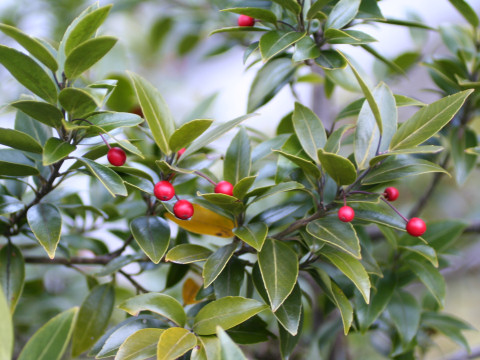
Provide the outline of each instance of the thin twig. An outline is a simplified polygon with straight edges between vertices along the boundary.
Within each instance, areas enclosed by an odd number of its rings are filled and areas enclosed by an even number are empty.
[[[135,280],[134,281],[133,277],[126,273],[122,270],[117,271],[124,276],[137,290],[137,292],[139,292],[148,293],[149,291],[147,290]]]

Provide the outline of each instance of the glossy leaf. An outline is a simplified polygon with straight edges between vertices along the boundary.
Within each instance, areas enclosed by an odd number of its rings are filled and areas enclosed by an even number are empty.
[[[429,139],[444,127],[449,122],[462,106],[473,90],[466,90],[443,98],[421,109],[405,122],[402,125],[393,137],[389,148],[393,150],[413,147],[422,143]]]
[[[27,213],[27,221],[32,231],[39,242],[44,248],[48,255],[52,260],[55,256],[55,252],[60,239],[62,224],[62,218],[60,212],[56,206],[48,203],[39,203],[30,208]]]
[[[335,50],[322,50],[320,56],[315,59],[316,64],[324,69],[328,70],[332,70],[343,69],[347,66],[347,62],[343,56],[339,54],[339,52]]]
[[[180,326],[184,326],[186,321],[186,314],[181,304],[174,298],[165,294],[149,292],[149,293],[141,294],[123,301],[118,307],[133,316],[137,316],[140,311],[150,311],[165,317]]]
[[[25,207],[24,203],[18,199],[14,197],[6,195],[0,195],[0,215],[4,215],[17,212]]]
[[[390,156],[400,155],[413,154],[422,154],[437,153],[443,150],[444,148],[440,146],[430,145],[426,145],[422,146],[417,146],[413,148],[402,149],[398,150],[388,151],[382,154],[378,155],[374,157],[370,160],[370,165],[371,167],[381,161]]]
[[[206,288],[218,277],[225,267],[230,259],[233,255],[236,249],[237,245],[236,243],[231,243],[220,248],[212,254],[209,257],[204,265],[202,275],[204,279],[204,288]]]
[[[320,240],[328,243],[341,249],[359,260],[361,257],[360,243],[355,230],[352,224],[339,221],[337,217],[327,217],[319,219],[309,223],[306,228],[307,232],[311,235]]]
[[[446,251],[457,241],[460,236],[464,231],[468,223],[458,220],[449,219],[451,220],[443,220],[435,222],[429,222],[428,228],[423,237],[428,240],[429,245],[434,248],[437,253],[442,253]]]
[[[220,356],[222,360],[247,360],[247,359],[241,350],[238,346],[228,335],[220,326],[217,326],[216,331],[217,336],[220,342]]]
[[[232,33],[241,32],[264,32],[269,30],[271,29],[254,26],[256,27],[239,26],[235,26],[233,27],[226,27],[218,29],[213,30],[209,35],[213,35],[219,33],[229,33],[234,32]]]
[[[0,288],[0,317],[3,321],[0,321],[0,332],[3,336],[0,336],[0,360],[12,360],[14,341],[14,333],[12,319],[7,301],[4,295],[1,286]]]
[[[293,113],[292,122],[299,141],[305,151],[314,161],[318,161],[317,150],[323,148],[327,140],[325,130],[321,121],[313,111],[297,102],[295,105],[295,109]]]
[[[117,38],[106,36],[99,37],[87,40],[72,50],[68,55],[65,62],[65,74],[68,79],[75,79],[95,64],[109,52],[117,42]]]
[[[277,21],[277,17],[272,11],[265,9],[253,7],[236,7],[230,8],[220,10],[223,11],[237,14],[241,14],[249,16],[257,20],[264,22],[271,23],[275,25]]]
[[[478,144],[475,132],[468,128],[455,128],[451,130],[449,136],[450,148],[455,171],[455,178],[457,183],[461,186],[464,184],[468,177],[475,167],[477,158],[478,156],[474,154],[465,153],[465,149],[474,147]]]
[[[34,167],[34,163],[21,152],[17,150],[9,149],[0,149],[0,175],[15,176],[21,176],[38,175],[39,173],[38,169]]]
[[[48,139],[43,150],[43,165],[46,166],[53,164],[63,159],[76,149],[76,146],[63,141],[60,138],[53,138]]]
[[[25,266],[22,253],[19,248],[12,244],[12,245],[6,244],[0,250],[0,288],[1,288],[9,306],[12,316],[14,312],[23,290],[25,277]]]
[[[323,149],[318,149],[318,157],[322,166],[323,170],[339,185],[347,185],[353,183],[357,177],[356,170],[354,166],[351,161],[337,154],[325,152],[324,153]]]
[[[171,151],[168,142],[175,129],[174,121],[167,104],[159,92],[152,84],[142,77],[136,74],[128,72],[129,75],[133,83],[136,94],[145,118],[149,126],[156,144],[164,154],[169,154]],[[184,156],[189,155],[184,153]]]
[[[264,223],[250,223],[250,224],[234,229],[234,234],[239,238],[246,243],[251,246],[259,252],[261,251],[267,235],[268,231],[268,226]]]
[[[155,356],[157,352],[157,344],[161,335],[166,330],[162,329],[148,328],[146,329],[141,329],[128,337],[120,347],[115,357],[116,360],[144,360]]]
[[[324,149],[327,152],[334,153],[336,154],[340,150],[341,140],[345,133],[354,127],[354,125],[352,124],[346,124],[348,125],[344,125],[332,132],[328,138],[326,143]]]
[[[0,144],[16,149],[36,153],[42,153],[42,146],[38,143],[36,139],[27,134],[17,130],[6,128],[0,128]]]
[[[310,59],[314,59],[320,56],[321,53],[315,41],[309,36],[306,36],[301,39],[295,44],[295,49],[291,60],[298,62]]]
[[[267,308],[267,306],[256,300],[235,296],[229,296],[211,302],[204,306],[195,317],[193,328],[194,332],[199,335],[210,335],[216,333],[216,327],[220,325],[223,329],[227,330],[243,322]]]
[[[140,116],[131,113],[115,112],[103,112],[101,113],[97,113],[87,118],[94,125],[102,129],[106,132],[108,132],[118,128],[125,127],[132,127],[138,125],[144,121]],[[94,132],[96,134],[99,132],[95,129]]]
[[[19,29],[9,25],[5,24],[0,24],[0,30],[6,35],[14,39],[32,55],[50,69],[50,70],[55,71],[59,68],[55,58],[51,53],[41,42],[25,33]]]
[[[122,179],[116,172],[105,166],[99,164],[93,161],[86,158],[77,158],[80,162],[84,164],[87,168],[104,186],[113,197],[117,195],[123,196],[127,196],[128,193]]]
[[[103,284],[93,288],[81,305],[74,327],[72,345],[72,353],[73,357],[77,357],[92,346],[103,333],[108,325],[113,308],[115,298],[114,287],[110,284]]]
[[[226,152],[224,163],[224,179],[234,185],[236,185],[240,180],[249,176],[251,165],[251,153],[250,140],[245,129],[241,128],[237,134],[233,139]]]
[[[477,14],[468,3],[464,0],[449,0],[449,1],[462,15],[475,29],[479,26],[479,19]]]
[[[276,153],[289,160],[296,165],[302,169],[305,173],[310,175],[314,178],[317,179],[321,177],[321,174],[319,169],[311,160],[307,160],[303,158],[277,150],[275,150]]]
[[[81,118],[86,115],[95,110],[99,105],[93,97],[86,90],[78,88],[69,87],[62,90],[59,94],[59,101],[62,106],[66,111],[70,113],[72,120],[74,119]]]
[[[409,269],[413,271],[434,297],[443,309],[445,299],[446,291],[446,287],[445,280],[438,270],[431,263],[421,262],[412,259],[408,259],[408,265]]]
[[[305,33],[301,33],[296,31],[284,32],[286,31],[269,31],[260,38],[259,45],[261,55],[264,62],[266,62],[290,46],[294,44],[305,36]]]
[[[188,145],[191,143],[207,130],[210,126],[214,120],[204,119],[197,119],[191,121],[184,124],[173,132],[169,140],[169,145],[172,151],[175,152]]]
[[[290,11],[295,14],[299,14],[301,10],[301,6],[294,0],[271,0],[274,2],[278,4],[284,8]]]
[[[174,327],[166,330],[161,334],[157,346],[157,360],[173,360],[177,359],[197,345],[197,339],[195,335],[186,329],[182,328]]]
[[[241,288],[244,282],[245,272],[245,267],[240,260],[232,257],[223,270],[213,283],[214,286],[215,296],[217,299],[222,298],[228,296],[239,296]]]
[[[322,11],[326,4],[327,4],[331,1],[329,0],[318,0],[312,4],[307,13],[307,19],[310,20],[316,18],[318,18],[318,14],[320,13],[324,13]]]
[[[170,227],[165,219],[155,216],[144,216],[135,219],[131,222],[130,227],[133,236],[138,244],[146,255],[156,264],[158,264],[166,252],[170,241]]]
[[[241,179],[235,186],[234,184],[233,192],[233,196],[238,199],[243,199],[243,198],[247,193],[250,187],[252,186],[256,179],[256,174],[255,176],[251,176]]]
[[[299,327],[299,332],[294,336],[287,332],[281,325],[277,326],[279,327],[280,352],[283,358],[288,359],[294,350],[298,343],[300,339],[302,331],[304,318],[304,313],[302,310]]]
[[[293,336],[297,335],[300,330],[299,328],[301,316],[302,308],[302,292],[300,287],[297,282],[290,294],[285,300],[281,306],[274,312],[274,315],[278,321],[283,327],[287,331]]]
[[[331,44],[351,44],[356,45],[368,43],[378,41],[366,33],[361,31],[353,30],[344,30],[344,31],[336,29],[330,28],[325,31],[325,37],[327,42]]]
[[[200,261],[205,261],[212,253],[212,251],[202,246],[193,244],[181,244],[172,248],[166,255],[165,260],[180,264],[187,264]]]
[[[20,83],[33,93],[37,95],[41,98],[51,103],[56,103],[57,97],[57,91],[56,86],[51,78],[37,62],[28,56],[17,50],[0,44],[0,62],[12,75]]]
[[[398,331],[403,343],[408,345],[416,335],[420,322],[421,308],[414,296],[409,293],[402,290],[396,290],[394,293],[387,308],[393,322]]]
[[[289,246],[284,243],[277,240],[267,239],[264,244],[262,250],[258,255],[258,261],[265,287],[267,291],[271,306],[274,312],[279,308],[292,291],[297,281],[299,267],[297,255]]]
[[[365,269],[359,260],[356,259],[352,256],[344,252],[330,246],[324,246],[321,251],[321,255],[325,257],[352,281],[361,293],[366,303],[369,303],[371,285],[369,277]]]
[[[269,186],[265,189],[261,188],[257,189],[254,189],[246,195],[247,197],[256,196],[256,197],[250,204],[257,202],[266,198],[280,193],[295,190],[305,189],[303,185],[297,182],[293,181],[287,181],[289,182],[284,182],[273,186]]]
[[[60,360],[66,349],[72,335],[74,320],[78,310],[78,308],[73,308],[59,314],[50,320],[38,330],[34,334],[27,343],[18,357],[18,360],[27,360],[31,359],[42,360]]]
[[[362,0],[340,0],[333,8],[328,17],[325,27],[327,29],[331,28],[338,29],[342,28],[353,20],[357,14],[361,1]]]
[[[48,126],[53,127],[61,127],[63,115],[57,107],[45,102],[40,101],[26,100],[22,100],[11,103],[10,105],[18,109],[33,118]]]
[[[426,327],[435,329],[443,334],[461,346],[469,352],[470,352],[470,347],[468,342],[461,332],[463,330],[474,330],[472,326],[450,315],[442,313],[434,312],[423,312],[421,321],[422,325]]]

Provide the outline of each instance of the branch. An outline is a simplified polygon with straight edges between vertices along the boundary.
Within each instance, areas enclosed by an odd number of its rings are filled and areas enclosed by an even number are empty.
[[[122,270],[119,270],[119,273],[123,275],[137,290],[137,292],[139,292],[148,293],[149,291],[147,290],[135,280],[132,277],[132,276],[126,273]]]
[[[36,264],[61,265],[105,265],[109,263],[116,256],[106,255],[105,256],[87,257],[71,257],[70,259],[64,258],[57,258],[51,259],[47,257],[37,256],[25,256],[24,259],[25,263]],[[150,259],[144,258],[136,261],[140,262],[148,262]]]
[[[301,228],[306,225],[310,222],[314,220],[318,219],[324,215],[324,211],[319,211],[309,217],[300,219],[294,222],[286,229],[270,237],[275,239],[280,240],[291,233]]]

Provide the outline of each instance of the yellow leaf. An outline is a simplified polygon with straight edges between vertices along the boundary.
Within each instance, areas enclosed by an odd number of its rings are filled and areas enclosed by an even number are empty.
[[[194,300],[197,294],[201,287],[201,286],[196,283],[192,278],[188,278],[183,285],[182,294],[184,305],[197,304],[199,301]]]
[[[193,204],[194,210],[194,214],[190,220],[180,220],[170,213],[166,213],[166,217],[177,224],[182,228],[188,231],[199,234],[216,236],[218,237],[229,238],[234,236],[232,230],[236,227],[233,221],[228,218],[216,213],[197,204]]]

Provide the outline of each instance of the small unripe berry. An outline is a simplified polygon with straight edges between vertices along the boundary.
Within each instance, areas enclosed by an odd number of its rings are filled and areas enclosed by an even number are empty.
[[[157,182],[154,188],[154,194],[156,198],[162,201],[167,201],[171,199],[175,195],[175,191],[173,186],[170,182],[166,181],[160,181],[158,182]]]
[[[180,148],[182,149],[178,150],[177,154],[177,158],[180,158],[183,154],[185,152],[186,148]]]
[[[107,158],[110,163],[111,164],[115,166],[121,166],[125,164],[127,156],[126,155],[125,151],[123,149],[116,147],[112,147],[114,148],[110,148],[107,154]]]
[[[255,22],[255,19],[249,16],[245,15],[240,15],[238,19],[238,26],[245,27],[249,27],[254,26]]]
[[[230,182],[226,181],[220,181],[215,187],[214,192],[217,193],[225,194],[231,196],[233,196],[233,186]]]
[[[355,214],[353,208],[352,208],[349,206],[343,206],[339,209],[338,214],[338,218],[343,222],[351,222],[354,218]]]
[[[407,223],[406,228],[407,232],[412,236],[418,237],[424,234],[426,230],[426,225],[424,221],[422,219],[414,217],[410,219]]]
[[[399,190],[394,187],[387,187],[385,190],[383,196],[384,194],[385,199],[392,202],[396,200],[399,196]]]
[[[187,200],[180,200],[175,203],[175,204],[173,208],[173,211],[176,217],[183,220],[187,220],[193,216],[194,210],[193,205]]]

